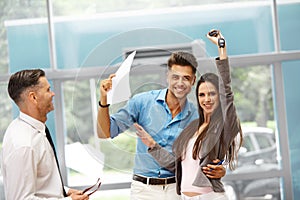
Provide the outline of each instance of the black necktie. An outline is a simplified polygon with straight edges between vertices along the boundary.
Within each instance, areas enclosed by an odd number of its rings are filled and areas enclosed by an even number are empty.
[[[51,137],[49,130],[47,127],[47,125],[45,128],[46,136],[53,150],[55,156],[57,167],[58,165],[58,169],[60,177],[63,190],[63,193],[64,197],[67,197],[66,190],[65,192],[64,185],[62,180],[62,176],[61,175],[58,161],[55,149],[54,144]]]

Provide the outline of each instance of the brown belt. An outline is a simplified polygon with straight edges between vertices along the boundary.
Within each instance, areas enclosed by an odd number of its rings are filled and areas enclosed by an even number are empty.
[[[176,181],[175,177],[167,178],[154,178],[146,177],[134,174],[133,176],[133,180],[141,182],[148,185],[165,185],[175,183]]]

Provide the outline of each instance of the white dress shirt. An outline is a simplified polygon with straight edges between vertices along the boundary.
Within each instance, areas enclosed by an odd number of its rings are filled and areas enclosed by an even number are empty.
[[[20,113],[19,117],[12,121],[7,129],[3,139],[2,160],[2,170],[6,200],[49,199],[71,199],[70,197],[64,198],[62,188],[61,181],[53,150],[46,137],[45,130],[45,124],[21,112]]]

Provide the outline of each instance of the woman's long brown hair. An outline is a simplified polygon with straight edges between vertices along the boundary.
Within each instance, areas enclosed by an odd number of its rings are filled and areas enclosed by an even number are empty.
[[[194,135],[198,130],[200,126],[204,123],[204,114],[203,110],[198,101],[197,100],[199,118],[190,123],[182,132],[175,141],[173,147],[173,151],[178,159],[184,159],[184,155],[186,154],[186,149],[189,141]],[[197,138],[193,147],[193,159],[197,159],[197,157],[201,160],[200,156],[201,142],[206,136],[212,127],[215,127],[220,124],[223,128],[224,121],[221,104],[220,102],[216,110],[212,114],[209,124],[206,126],[202,132],[198,134]],[[230,169],[234,169],[236,164],[237,156],[237,149],[236,142],[234,139],[228,150],[222,142],[222,136],[221,134],[220,143],[221,147],[220,148],[222,152],[226,151],[226,159],[229,163]],[[213,84],[218,92],[220,92],[219,82],[219,78],[216,74],[212,73],[207,73],[202,75],[199,80],[196,87],[196,95],[198,100],[199,87],[202,83],[209,82]],[[239,123],[239,131],[241,140],[242,142],[242,133],[241,128]],[[220,100],[220,94],[218,93],[219,102]],[[241,141],[239,145],[241,145]]]

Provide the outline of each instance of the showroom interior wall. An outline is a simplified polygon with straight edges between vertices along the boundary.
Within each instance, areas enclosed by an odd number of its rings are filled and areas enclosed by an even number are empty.
[[[299,117],[300,109],[298,105],[300,101],[299,79],[300,69],[300,41],[298,37],[300,33],[300,1],[283,1],[275,4],[275,13],[272,4],[277,1],[264,1],[262,2],[237,3],[209,6],[198,6],[149,11],[106,14],[101,14],[90,17],[75,18],[67,17],[61,17],[53,18],[53,26],[49,26],[48,19],[12,20],[5,22],[9,53],[9,73],[28,68],[45,68],[49,78],[56,94],[55,101],[56,112],[50,113],[47,124],[53,133],[58,132],[66,133],[64,121],[64,102],[58,101],[64,99],[61,85],[63,81],[83,78],[87,77],[99,79],[99,73],[106,75],[114,71],[114,66],[110,70],[107,66],[117,65],[124,57],[124,49],[150,46],[169,45],[178,43],[188,43],[195,40],[205,40],[204,35],[212,28],[219,28],[224,34],[229,45],[228,52],[231,58],[232,67],[244,67],[250,65],[271,65],[273,74],[274,96],[275,106],[274,110],[278,134],[282,168],[264,176],[274,176],[283,178],[284,194],[285,199],[296,199],[300,194],[300,171],[299,167],[300,161],[300,128]],[[58,151],[63,155],[65,140],[64,135],[56,135]],[[49,47],[49,27],[53,28],[54,50]],[[207,54],[213,57],[217,55],[212,46],[206,45]],[[211,62],[211,58],[198,58],[199,65],[206,65]],[[50,53],[55,52],[55,69],[53,69],[53,58]],[[130,184],[121,184],[114,187],[128,187]],[[64,156],[59,159],[61,164],[65,165]],[[92,110],[97,109],[95,100]],[[2,81],[7,80],[7,76],[2,76]],[[66,169],[62,167],[66,179]],[[18,110],[14,109],[14,117]],[[106,189],[113,189],[109,185]]]

